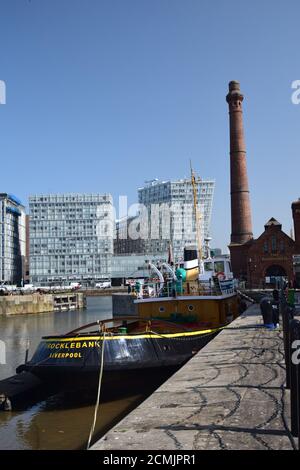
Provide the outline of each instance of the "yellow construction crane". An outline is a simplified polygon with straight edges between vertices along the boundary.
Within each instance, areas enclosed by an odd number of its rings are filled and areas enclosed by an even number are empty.
[[[198,260],[199,272],[201,272],[202,258],[202,246],[200,228],[201,218],[201,214],[198,207],[197,189],[197,185],[195,175],[192,167],[192,163],[190,159],[191,177],[191,182],[193,190],[194,211],[195,215],[196,236],[197,246],[198,256]]]

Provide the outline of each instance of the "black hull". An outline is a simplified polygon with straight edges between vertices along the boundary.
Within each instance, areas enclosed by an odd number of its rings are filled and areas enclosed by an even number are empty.
[[[164,380],[185,363],[197,352],[209,342],[215,334],[204,335],[199,333],[199,335],[172,335],[168,337],[150,335],[130,336],[123,336],[105,339],[102,390],[101,395],[109,395],[118,389],[122,395],[127,389],[135,389],[138,393],[139,387],[146,385],[148,380],[153,382],[153,376],[158,375],[162,376]],[[62,389],[81,389],[96,390],[98,385],[103,343],[102,338],[94,335],[87,338],[82,337],[43,339],[30,362],[19,367],[17,371],[26,370],[34,374],[43,381]]]
[[[117,400],[127,396],[137,395],[146,391],[160,385],[179,369],[179,365],[174,367],[152,368],[142,370],[104,371],[101,386],[101,402]],[[47,387],[54,393],[63,391],[73,394],[80,394],[84,393],[91,398],[96,397],[96,393],[98,388],[99,375],[99,371],[87,372],[89,371],[80,372],[64,368],[64,370],[54,370],[49,367],[38,371],[39,377]]]

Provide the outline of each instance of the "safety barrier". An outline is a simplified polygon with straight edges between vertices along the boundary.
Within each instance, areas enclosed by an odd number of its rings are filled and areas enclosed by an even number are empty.
[[[294,318],[294,308],[288,304],[283,294],[282,295],[280,306],[281,310],[283,325],[283,334],[286,369],[286,388],[290,389],[291,431],[291,432],[294,437],[298,437],[298,451],[300,448],[300,321]]]

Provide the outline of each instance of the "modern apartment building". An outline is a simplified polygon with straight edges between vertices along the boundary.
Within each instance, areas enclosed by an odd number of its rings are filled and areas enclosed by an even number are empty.
[[[135,238],[136,232],[139,232],[140,226],[139,217],[135,216],[132,216],[123,218],[116,222],[114,242],[114,255],[112,259],[112,281],[115,286],[125,282],[127,278],[140,278],[149,276],[149,271],[148,267],[150,263],[157,265],[168,261],[168,257],[167,253],[163,254],[159,253],[152,254],[147,251],[148,241],[140,237]],[[133,231],[133,239],[131,237]]]
[[[63,284],[77,281],[87,285],[92,285],[99,280],[111,277],[111,260],[113,252],[114,217],[112,198],[110,194],[51,194],[49,195],[33,195],[29,197],[30,225],[30,278],[32,283],[39,285]]]
[[[24,276],[24,265],[26,240],[25,227],[25,209],[20,200],[11,194],[4,193],[0,193],[0,282],[2,283],[22,285]]]
[[[131,225],[134,225],[137,218],[136,216],[129,216],[116,221],[114,243],[114,255],[139,254],[145,254],[145,240],[139,237],[137,238],[131,238],[131,229],[130,231]]]
[[[141,209],[144,214],[140,213],[141,224],[144,228],[147,224],[148,236],[148,241],[145,249],[147,253],[156,254],[160,253],[163,254],[167,253],[170,241],[173,249],[174,261],[181,261],[184,247],[196,243],[196,230],[193,197],[193,189],[190,179],[182,179],[174,181],[162,181],[154,180],[150,181],[143,187],[138,189],[139,203],[146,207],[146,211]],[[209,237],[212,206],[215,182],[212,180],[203,180],[196,177],[197,203],[198,209],[201,216],[200,219],[199,229],[203,248],[205,239]]]
[[[147,277],[153,275],[153,272],[149,268],[149,262],[157,266],[162,265],[160,264],[168,261],[168,256],[148,256],[144,254],[130,254],[124,255],[118,254],[120,255],[114,255],[112,259],[112,281],[114,285],[120,285],[124,283],[129,278],[134,278],[132,279]]]

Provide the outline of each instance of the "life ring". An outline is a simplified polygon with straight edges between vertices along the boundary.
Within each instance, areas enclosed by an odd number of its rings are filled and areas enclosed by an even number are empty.
[[[217,273],[216,274],[217,278],[220,280],[225,280],[225,276],[224,272],[219,272]]]

